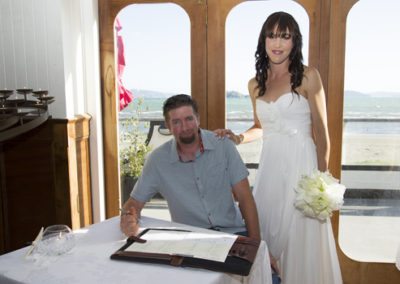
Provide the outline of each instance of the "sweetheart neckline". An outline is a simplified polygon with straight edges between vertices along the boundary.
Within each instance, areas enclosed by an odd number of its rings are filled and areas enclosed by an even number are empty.
[[[287,95],[291,95],[293,93],[286,93],[284,94],[279,96],[276,100],[272,101],[269,101],[261,99],[257,99],[257,101],[261,101],[267,104],[275,104],[283,97]],[[307,100],[304,96],[300,95],[299,95],[301,100],[301,98],[302,98],[306,100],[307,102]]]

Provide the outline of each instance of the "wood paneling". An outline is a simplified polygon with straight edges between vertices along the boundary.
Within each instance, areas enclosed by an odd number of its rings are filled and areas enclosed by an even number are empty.
[[[20,248],[34,239],[40,228],[55,224],[65,224],[75,229],[88,225],[92,223],[89,160],[88,150],[89,124],[90,116],[84,115],[69,121],[65,119],[50,119],[38,127],[24,134],[1,143],[0,148],[0,195],[1,199],[0,210],[0,254]]]
[[[2,177],[4,178],[2,190],[4,233],[4,247],[6,251],[18,249],[26,243],[32,241],[41,227],[61,222],[70,225],[69,220],[57,220],[55,215],[56,207],[54,185],[55,185],[53,151],[52,145],[53,141],[52,136],[51,122],[49,121],[32,131],[3,143],[3,168]]]
[[[89,141],[90,130],[89,127],[90,116],[86,114],[76,116],[73,120],[69,120],[67,125],[68,141],[68,157],[70,189],[69,192],[70,196],[72,228],[75,229],[87,226],[92,224],[92,210],[91,195],[90,170]]]

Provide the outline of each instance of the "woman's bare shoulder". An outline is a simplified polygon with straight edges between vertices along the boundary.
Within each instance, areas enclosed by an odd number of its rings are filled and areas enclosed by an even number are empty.
[[[258,84],[255,78],[256,77],[254,77],[250,79],[248,83],[248,89],[250,96],[254,97],[255,95],[256,97],[256,91],[258,87]]]
[[[318,80],[320,79],[320,75],[318,70],[314,67],[310,66],[304,66],[304,79],[311,82],[316,79]]]
[[[257,82],[255,77],[254,77],[250,79],[248,83],[248,86],[250,90],[250,87],[253,89],[257,87]]]
[[[304,75],[302,83],[301,88],[302,93],[307,97],[305,98],[309,98],[310,95],[314,95],[320,92],[323,88],[321,79],[319,71],[314,67],[310,66],[305,66],[304,69]]]

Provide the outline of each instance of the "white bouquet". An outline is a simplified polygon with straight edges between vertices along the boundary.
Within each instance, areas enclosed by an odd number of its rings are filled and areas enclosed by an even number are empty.
[[[322,172],[315,170],[309,176],[303,175],[298,184],[296,191],[295,207],[299,210],[306,216],[319,219],[319,220],[324,221],[332,215],[332,211],[339,210],[343,203],[343,196],[346,189],[344,185],[340,184],[329,172]]]

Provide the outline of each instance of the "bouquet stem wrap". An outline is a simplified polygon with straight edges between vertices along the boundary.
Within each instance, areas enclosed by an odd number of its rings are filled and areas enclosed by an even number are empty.
[[[297,209],[301,211],[305,216],[318,219],[323,221],[332,216],[332,212],[340,209],[343,204],[343,196],[346,189],[344,185],[340,184],[329,172],[322,172],[315,170],[309,175],[303,175],[299,181],[298,186],[296,189],[296,197],[294,205]]]

